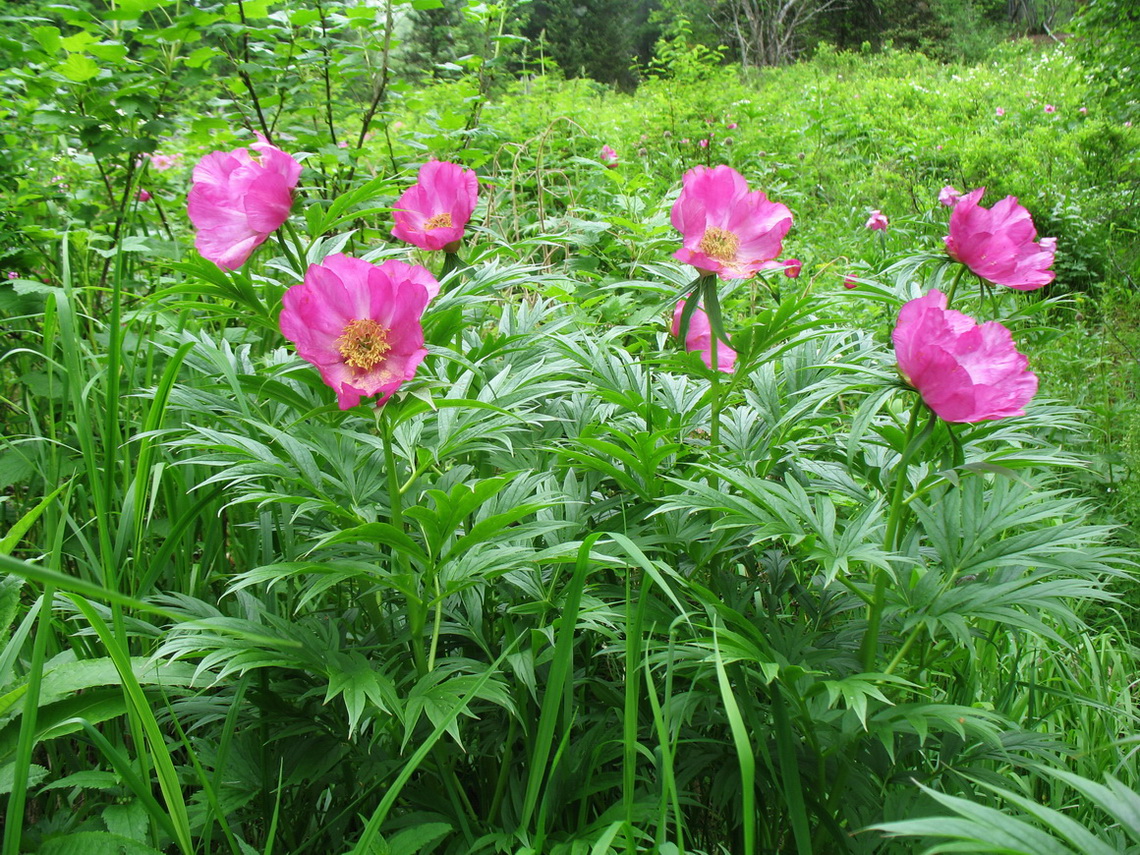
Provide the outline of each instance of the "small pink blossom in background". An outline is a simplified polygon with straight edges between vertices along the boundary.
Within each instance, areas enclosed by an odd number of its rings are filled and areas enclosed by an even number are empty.
[[[1000,107],[997,107],[995,111],[996,116],[1000,117],[1004,116],[1005,112],[1004,108]]]
[[[137,200],[140,202],[145,202],[149,201],[152,197],[151,193],[145,189],[140,189],[137,194]]]
[[[703,138],[698,142],[699,147],[706,149],[709,147],[709,141],[707,138]]]
[[[737,129],[738,125],[736,122],[730,122],[725,126],[729,130],[733,130]]]
[[[395,226],[390,233],[395,237],[425,250],[455,252],[458,248],[468,222],[477,202],[478,184],[474,171],[454,163],[443,161],[429,161],[421,166],[416,183],[399,197],[394,207]]]
[[[1037,391],[1038,379],[1028,368],[1028,359],[1016,350],[1010,331],[999,322],[991,321],[979,325],[972,317],[946,308],[948,298],[936,289],[924,296],[910,301],[902,307],[892,336],[900,372],[907,383],[917,390],[928,407],[946,422],[967,423],[1024,415],[1024,408]]]
[[[880,210],[876,209],[871,212],[869,219],[865,222],[865,227],[871,230],[885,231],[888,227],[888,219]]]
[[[1084,106],[1083,106],[1078,109],[1078,112],[1083,115],[1084,115],[1088,113],[1088,108]]]
[[[56,175],[51,178],[49,184],[61,184],[64,180],[64,175]]]
[[[680,142],[681,142],[682,145],[686,145],[690,142],[689,138],[682,138]]]
[[[671,222],[682,235],[682,247],[674,254],[675,258],[696,268],[703,274],[715,274],[725,279],[743,279],[751,276],[781,253],[783,239],[792,225],[792,214],[785,205],[769,201],[762,191],[750,191],[744,177],[730,166],[720,165],[714,168],[699,166],[684,173],[682,190],[671,211]]]
[[[698,306],[691,316],[685,339],[685,349],[690,352],[699,352],[702,360],[708,368],[712,369],[711,356],[712,334],[709,319],[704,310]],[[717,367],[721,372],[730,373],[734,370],[737,354],[725,341],[717,341]],[[673,313],[672,332],[673,337],[679,337],[682,314],[686,301],[680,300]]]
[[[945,185],[939,193],[938,199],[941,204],[947,207],[953,207],[962,196],[952,185]]]
[[[180,165],[183,157],[182,153],[176,153],[171,155],[156,153],[152,153],[146,156],[150,159],[152,168],[160,172],[167,171],[175,167]]]
[[[855,278],[849,274],[844,277],[843,284],[844,288],[850,290],[855,289],[859,284]]]
[[[802,262],[798,259],[795,258],[785,259],[784,266],[784,273],[786,277],[795,279],[799,277],[802,269]]]
[[[358,405],[362,396],[378,395],[377,406],[381,406],[403,383],[412,379],[426,354],[421,318],[427,303],[438,294],[439,284],[426,268],[393,260],[377,265],[338,253],[308,268],[303,282],[286,290],[279,322],[282,334],[295,344],[299,355],[318,369],[324,382],[334,390],[341,410]]]
[[[262,243],[288,219],[293,201],[292,191],[298,181],[302,167],[292,156],[271,144],[259,133],[258,141],[250,146],[253,151],[241,147],[229,153],[218,151],[207,155],[193,168],[193,184],[187,199],[188,214],[197,231],[195,244],[201,255],[226,270],[239,269]]]
[[[1123,123],[1123,127],[1127,128],[1131,128],[1132,126],[1132,122],[1130,121],[1126,121]]]
[[[1039,243],[1030,213],[1011,195],[995,204],[992,209],[984,209],[979,203],[985,188],[978,188],[960,198],[950,217],[949,232],[944,242],[951,257],[965,264],[978,276],[990,282],[1021,290],[1034,290],[1051,282],[1056,276],[1050,268],[1054,260],[1055,240],[1044,239]]]
[[[1046,104],[1044,107],[1044,112],[1048,114],[1052,114],[1056,111],[1056,107],[1051,104]]]
[[[10,280],[14,280],[20,278],[18,272],[14,271],[9,271],[7,274],[7,278]]]
[[[337,143],[337,147],[341,149],[345,149],[349,148],[349,143],[343,140]]]
[[[617,166],[619,162],[619,157],[617,152],[607,144],[602,147],[599,158],[608,168],[613,168]]]

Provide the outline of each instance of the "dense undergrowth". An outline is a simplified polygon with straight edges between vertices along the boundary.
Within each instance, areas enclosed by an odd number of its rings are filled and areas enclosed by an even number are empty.
[[[387,77],[384,10],[282,15],[251,29],[223,12],[138,24],[145,2],[113,18],[39,23],[0,84],[12,102],[4,134],[3,268],[15,274],[0,292],[9,343],[1,367],[0,798],[7,799],[3,853],[912,852],[945,838],[982,852],[1140,852],[1132,549],[1140,520],[1138,386],[1137,132],[1099,100],[1071,54],[1005,45],[984,65],[954,68],[909,53],[834,54],[748,77],[684,56],[629,97],[586,82],[532,76],[505,85],[476,64],[458,79],[415,90]],[[1009,325],[1042,383],[1025,416],[971,424],[942,423],[900,382],[889,342],[900,305],[955,276],[942,248],[948,213],[936,200],[944,184],[1018,197],[1057,246],[1055,283],[1029,294],[962,281],[959,308]],[[412,380],[380,410],[365,404],[346,411],[278,331],[281,296],[313,264],[337,253],[426,264],[443,286],[423,317],[428,355]],[[713,372],[669,336],[669,315],[693,284],[668,215],[686,168],[729,163],[795,216],[783,252],[804,262],[797,280],[777,269],[719,286],[725,326],[739,355],[733,373]],[[290,224],[232,273],[197,255],[184,207],[191,168],[205,153],[249,144],[258,129],[304,162]],[[391,239],[391,208],[421,163],[433,156],[477,169],[481,194],[457,266]],[[885,232],[863,227],[872,208],[890,218]],[[598,161],[603,143],[619,153],[614,169]]]

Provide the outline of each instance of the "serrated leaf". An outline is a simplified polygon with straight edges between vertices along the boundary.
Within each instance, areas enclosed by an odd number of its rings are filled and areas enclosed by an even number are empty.
[[[85,82],[99,75],[99,67],[89,56],[74,53],[69,55],[66,61],[59,66],[59,71],[68,79],[77,83]]]

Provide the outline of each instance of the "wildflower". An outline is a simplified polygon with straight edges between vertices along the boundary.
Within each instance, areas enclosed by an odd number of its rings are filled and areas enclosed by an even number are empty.
[[[1081,106],[1078,110],[1079,114],[1086,115],[1088,112],[1088,108],[1084,106]]]
[[[948,207],[953,207],[962,196],[952,185],[945,185],[939,193],[938,199],[941,204]]]
[[[787,278],[798,278],[802,269],[802,263],[799,259],[791,258],[784,261],[784,273]]]
[[[619,162],[619,158],[617,152],[607,144],[602,147],[600,154],[600,159],[603,164],[609,168],[615,168]]]
[[[137,200],[144,203],[148,201],[152,198],[152,194],[145,189],[140,189],[137,194]]]
[[[1048,114],[1052,114],[1056,111],[1056,107],[1051,104],[1046,104],[1044,107],[1044,112]]]
[[[865,225],[866,229],[884,231],[888,228],[888,219],[880,210],[876,209],[871,211],[870,218],[866,221]]]
[[[786,206],[768,200],[763,191],[749,191],[747,181],[736,171],[725,164],[713,168],[699,166],[684,173],[682,190],[671,211],[672,224],[682,235],[682,246],[673,257],[696,268],[703,274],[715,274],[726,279],[748,278],[780,254],[784,237],[792,225],[792,215]]]
[[[378,395],[377,407],[382,405],[404,382],[412,380],[426,353],[421,318],[427,303],[438,294],[439,284],[425,268],[393,260],[377,265],[337,253],[308,268],[303,282],[286,290],[279,322],[282,334],[296,345],[298,355],[318,368],[324,382],[336,392],[338,404],[342,410],[358,405],[362,396]]]
[[[736,122],[730,122],[725,126],[729,130],[733,130],[737,129],[738,125]]]
[[[709,138],[702,138],[698,143],[699,147],[705,149],[709,147]]]
[[[342,140],[337,143],[337,147],[341,149],[349,149],[349,144],[346,140]]]
[[[10,280],[14,280],[19,278],[19,273],[15,271],[9,271],[7,274],[7,278]]]
[[[854,289],[858,286],[858,282],[853,276],[849,275],[844,276],[843,284],[844,288],[850,290]]]
[[[151,165],[155,170],[160,172],[167,171],[179,165],[180,165],[183,155],[179,153],[169,155],[156,153],[152,153],[146,156],[150,159]]]
[[[292,156],[272,145],[261,134],[250,149],[240,148],[228,153],[219,151],[206,155],[193,169],[193,185],[188,196],[188,214],[197,231],[195,244],[200,253],[223,269],[234,270],[242,266],[257,247],[287,220],[293,202],[292,191],[300,176],[301,166]]]
[[[995,110],[995,114],[998,118],[1004,116],[1005,112],[1004,108],[998,106]]]
[[[474,171],[446,161],[429,161],[421,166],[416,183],[402,194],[397,201],[394,210],[395,225],[391,232],[394,237],[426,250],[442,250],[453,253],[457,250],[477,200],[478,184]]]
[[[978,205],[985,188],[978,188],[960,198],[950,217],[949,232],[944,241],[950,256],[966,265],[978,276],[990,282],[1022,290],[1034,290],[1051,282],[1056,274],[1048,268],[1053,264],[1055,241],[1036,242],[1037,233],[1028,211],[1012,195],[995,204],[991,210]]]
[[[936,289],[924,296],[910,301],[902,307],[892,335],[900,372],[907,383],[918,391],[926,405],[945,421],[970,423],[1020,415],[1037,390],[1038,379],[1028,368],[1028,359],[1016,350],[1010,331],[999,322],[991,321],[979,325],[972,317],[946,308],[946,296]]]
[[[708,368],[712,369],[711,354],[712,331],[708,317],[704,310],[698,306],[691,316],[685,338],[685,349],[690,352],[699,352],[702,360]],[[737,354],[725,341],[717,340],[717,367],[721,372],[730,373],[734,370]],[[679,337],[681,321],[686,301],[681,299],[673,312],[672,333],[673,337]]]

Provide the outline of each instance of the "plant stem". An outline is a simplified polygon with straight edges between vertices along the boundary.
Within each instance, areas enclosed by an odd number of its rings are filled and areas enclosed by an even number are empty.
[[[387,406],[377,412],[377,422],[384,449],[390,508],[390,523],[403,534],[402,493],[394,449],[392,415]],[[422,644],[423,630],[426,620],[425,600],[410,593],[406,596],[407,618],[411,651],[419,677],[427,674],[429,669]],[[393,561],[397,575],[408,575],[407,558],[393,549]]]
[[[958,270],[952,282],[949,290],[946,296],[946,307],[950,308],[953,302],[954,297],[960,281],[967,269],[966,265],[962,264]]]
[[[894,471],[894,482],[883,547],[885,552],[892,552],[896,547],[897,536],[904,508],[903,498],[908,480],[906,476],[911,457],[933,429],[933,422],[929,423],[928,428],[915,441],[915,432],[918,420],[924,404],[920,396],[912,407],[904,440],[902,453]],[[864,670],[871,672],[878,654],[878,638],[886,596],[887,572],[880,568],[872,568],[872,577],[875,581],[874,593],[868,608],[868,624],[861,650]]]

